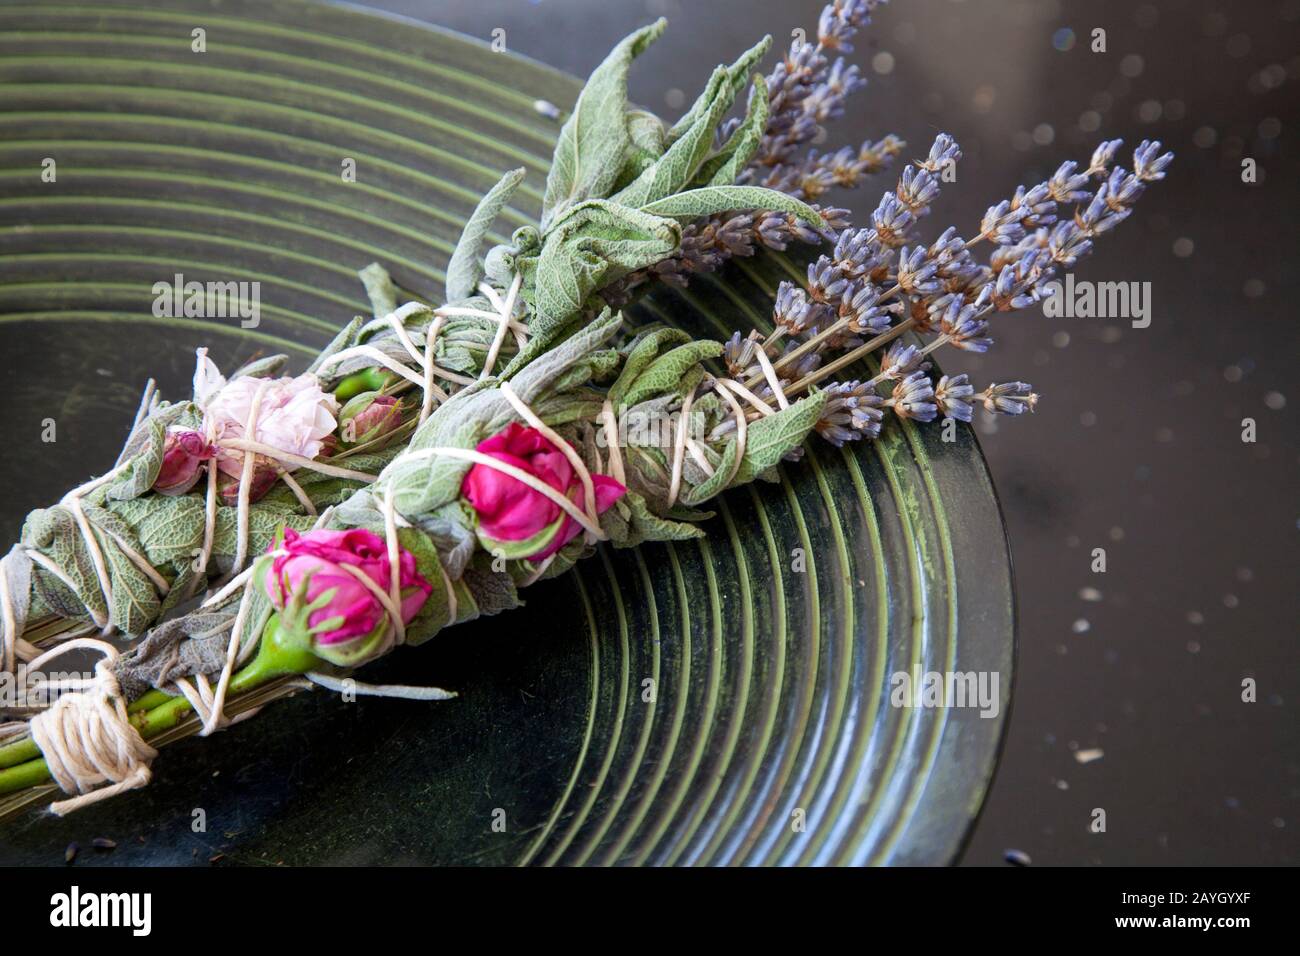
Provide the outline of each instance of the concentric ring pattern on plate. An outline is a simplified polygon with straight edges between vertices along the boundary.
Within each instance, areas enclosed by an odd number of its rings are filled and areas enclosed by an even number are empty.
[[[553,864],[789,864],[946,862],[954,858],[988,787],[1009,702],[1014,628],[1008,554],[993,489],[970,431],[945,444],[937,428],[890,427],[878,443],[840,451],[817,442],[773,484],[734,491],[721,500],[704,542],[599,553],[570,576],[532,589],[526,610],[464,626],[376,665],[377,677],[456,686],[460,699],[434,707],[379,700],[347,705],[322,694],[293,699],[215,738],[167,747],[149,789],[59,822],[36,817],[10,824],[0,841],[0,862],[58,862],[69,839],[92,830],[123,835],[112,862],[465,862]],[[530,177],[499,229],[535,219],[557,125],[533,109],[536,98],[571,104],[576,80],[461,37],[340,7],[286,0],[0,4],[0,366],[22,400],[7,443],[23,443],[53,401],[75,421],[102,420],[104,435],[81,433],[76,451],[46,452],[37,493],[7,469],[3,530],[13,536],[26,509],[112,459],[113,430],[125,429],[143,376],[156,373],[170,394],[184,392],[192,348],[206,343],[226,366],[257,351],[285,350],[299,365],[366,304],[355,270],[379,260],[405,288],[434,298],[463,218],[504,169],[524,165]],[[783,257],[760,256],[681,292],[662,289],[629,311],[632,323],[664,321],[715,337],[770,323],[770,299],[781,278],[800,278],[801,268]],[[153,318],[153,284],[178,272],[188,280],[260,281],[262,324],[245,330],[234,320]],[[998,711],[892,706],[891,676],[904,670],[998,674]],[[206,53],[192,51],[193,29],[205,30]],[[42,180],[45,159],[56,161],[55,182]],[[356,183],[340,176],[344,161],[355,163]]]

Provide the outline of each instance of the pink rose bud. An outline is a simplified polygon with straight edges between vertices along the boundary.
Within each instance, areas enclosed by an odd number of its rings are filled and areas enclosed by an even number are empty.
[[[218,467],[221,474],[218,485],[218,493],[224,505],[237,506],[242,479],[242,459],[230,458],[218,459]],[[255,462],[250,483],[249,498],[250,503],[258,501],[268,493],[278,480],[278,472],[275,467],[259,457]]]
[[[318,530],[302,533],[286,528],[280,549],[286,553],[274,557],[262,583],[275,608],[281,613],[280,631],[309,644],[313,654],[341,666],[356,666],[372,657],[381,647],[391,623],[384,603],[348,567],[360,572],[381,591],[388,594],[391,571],[385,538],[363,528],[340,531]],[[403,624],[409,624],[424,605],[433,588],[418,571],[414,554],[399,548],[397,573]]]
[[[204,463],[214,457],[215,451],[207,442],[202,434],[196,431],[170,431],[166,434],[162,464],[152,489],[165,495],[178,495],[186,493],[197,483]]]
[[[379,438],[397,428],[402,422],[400,402],[395,398],[372,392],[367,392],[356,396],[345,405],[340,413],[339,433],[344,447],[359,445]]]
[[[462,495],[477,514],[479,535],[488,551],[511,558],[523,557],[535,562],[554,554],[582,531],[581,525],[549,497],[493,467],[476,463],[462,480]],[[582,508],[585,496],[582,483],[567,457],[536,429],[512,422],[505,430],[479,443],[476,450],[535,476]],[[605,512],[627,491],[623,485],[606,475],[592,475],[598,514]]]

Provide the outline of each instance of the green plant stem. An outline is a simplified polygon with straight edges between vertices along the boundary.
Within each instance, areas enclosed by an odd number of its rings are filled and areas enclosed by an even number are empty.
[[[4,749],[13,748],[13,756],[26,755],[25,762],[10,765],[0,772],[0,794],[7,793],[48,782],[52,779],[47,763],[32,740],[28,738]],[[169,697],[165,702],[149,710],[141,710],[129,716],[130,722],[146,740],[177,725],[191,709],[189,701],[183,697]]]
[[[159,690],[150,690],[128,708],[129,720],[144,740],[148,740],[179,725],[193,711],[189,701],[185,696],[171,695]],[[52,778],[47,764],[31,737],[0,747],[0,792],[7,793],[50,782]],[[237,696],[291,672],[282,666],[274,653],[260,653],[230,679],[228,694]],[[264,633],[262,644],[264,648],[273,643]]]
[[[0,768],[7,768],[27,761],[39,756],[39,750],[29,738],[23,738],[0,747]]]

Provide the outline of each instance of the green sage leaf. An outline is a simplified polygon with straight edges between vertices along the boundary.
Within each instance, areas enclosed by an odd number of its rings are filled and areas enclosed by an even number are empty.
[[[757,151],[766,130],[769,112],[767,86],[764,77],[755,75],[746,115],[742,123],[732,134],[722,148],[703,165],[693,182],[694,186],[719,186],[732,185],[747,166]]]
[[[621,398],[622,403],[633,406],[660,393],[670,392],[675,393],[686,375],[703,361],[720,356],[724,350],[722,344],[711,340],[698,340],[674,348],[656,359],[644,370]]]
[[[457,302],[471,297],[484,274],[480,258],[483,242],[496,219],[525,177],[525,169],[519,168],[506,173],[481,200],[465,226],[448,265],[445,289],[447,302]]]
[[[744,456],[731,486],[747,483],[763,472],[779,463],[786,454],[802,443],[813,428],[820,416],[826,400],[825,393],[816,392],[769,416],[763,417],[749,425]]]
[[[613,191],[621,190],[633,181],[648,167],[662,156],[667,147],[666,134],[662,121],[655,114],[642,110],[630,110],[627,115],[627,124],[630,141],[629,149]]]
[[[628,130],[627,76],[632,62],[662,34],[667,22],[661,19],[635,32],[620,42],[591,75],[579,96],[572,113],[561,130],[546,185],[541,224],[543,231],[569,206],[588,198],[605,198],[617,180],[632,140]]]
[[[633,342],[618,378],[609,390],[608,398],[616,409],[621,405],[627,404],[625,396],[641,374],[661,353],[666,346],[679,345],[691,341],[690,335],[683,331],[669,327],[659,327],[642,332]]]
[[[357,272],[362,280],[372,307],[374,319],[382,319],[398,307],[398,291],[386,269],[378,263],[372,263]]]
[[[747,83],[757,64],[770,48],[772,38],[769,34],[743,54],[726,71],[726,82],[719,92],[726,97],[729,104],[733,102]],[[679,139],[698,122],[702,114],[708,112],[709,102],[703,94],[690,109],[669,131],[666,138],[670,145]]]
[[[826,223],[817,211],[802,201],[778,191],[761,187],[733,186],[708,186],[677,193],[644,206],[641,211],[655,215],[690,221],[707,215],[735,210],[757,209],[792,214],[818,229],[826,229]]]

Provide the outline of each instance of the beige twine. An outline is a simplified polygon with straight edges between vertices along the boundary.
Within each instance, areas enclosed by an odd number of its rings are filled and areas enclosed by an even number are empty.
[[[359,357],[375,362],[422,389],[423,397],[419,419],[421,425],[432,412],[434,397],[441,403],[448,399],[448,393],[436,384],[435,378],[459,385],[472,385],[476,379],[439,367],[435,361],[437,339],[448,318],[459,317],[483,318],[496,323],[497,327],[479,379],[491,377],[507,332],[513,332],[520,350],[527,344],[526,327],[515,318],[514,312],[522,286],[522,275],[516,274],[504,298],[488,283],[480,283],[479,292],[489,301],[495,312],[464,306],[442,306],[435,309],[418,302],[408,302],[382,319],[393,327],[396,338],[410,358],[414,367],[402,363],[373,346],[366,344],[350,347],[327,358],[318,368],[322,369]],[[434,317],[427,331],[423,351],[418,347],[405,327],[406,320],[423,312],[429,312]]]
[[[31,662],[34,669],[54,656],[78,647],[99,651],[102,655],[95,667],[95,676],[84,690],[62,694],[51,707],[30,720],[30,736],[43,755],[53,780],[66,792],[80,795],[50,804],[50,811],[60,816],[120,793],[146,785],[151,779],[150,763],[157,754],[130,722],[120,687],[112,668],[118,657],[117,649],[103,641],[83,638],[69,641]]]
[[[775,414],[776,410],[738,382],[729,378],[714,378],[709,385],[728,405],[736,425],[736,450],[728,477],[722,487],[730,485],[740,468],[746,448],[748,420],[746,412],[737,400],[737,396],[747,401],[763,418]],[[680,493],[685,455],[689,452],[700,467],[712,477],[714,470],[697,444],[688,435],[690,411],[695,400],[695,391],[684,396],[681,410],[674,426],[674,436],[667,504],[670,509],[676,502]],[[765,363],[765,373],[769,371],[768,382],[781,409],[789,408],[789,402],[769,361]]]
[[[12,672],[19,657],[30,660],[29,672],[56,655],[81,646],[103,654],[86,690],[63,694],[46,710],[31,719],[28,730],[60,788],[80,796],[50,804],[58,816],[150,782],[150,762],[157,755],[130,722],[118,681],[111,670],[119,652],[104,641],[76,638],[43,655],[22,639],[7,576],[0,566],[0,622],[3,626],[3,664]],[[251,479],[258,454],[268,459],[307,511],[315,515],[313,504],[283,465],[290,464],[338,476],[373,482],[376,476],[296,456],[248,438],[217,441],[210,425],[205,432],[208,443],[244,452],[237,508],[237,549],[231,579],[200,606],[216,605],[244,586],[230,634],[226,658],[215,689],[204,674],[172,682],[204,723],[200,733],[205,736],[256,713],[251,711],[229,720],[223,711],[234,669],[252,648],[241,649],[241,636],[251,602],[247,585],[254,568],[241,568],[247,555]],[[434,395],[444,402],[448,395],[434,384],[435,375],[462,386],[474,380],[438,367],[433,361],[437,337],[448,314],[477,315],[499,321],[481,378],[491,374],[507,330],[513,330],[520,349],[526,344],[525,330],[512,316],[523,278],[517,275],[504,300],[486,283],[479,288],[499,312],[454,308],[436,310],[421,354],[401,321],[420,307],[414,302],[387,316],[403,346],[421,369],[420,376],[371,346],[359,346],[331,357],[334,363],[353,355],[365,355],[423,388],[421,423],[429,416]],[[405,625],[401,611],[398,523],[408,527],[388,496],[382,497],[389,564],[389,589],[382,589],[356,568],[344,566],[382,603],[388,618],[387,643],[405,643]],[[114,595],[103,552],[79,499],[116,476],[128,465],[120,460],[110,473],[70,491],[63,499],[86,542],[107,607],[111,610]],[[365,684],[313,672],[306,675],[311,682],[339,691],[422,700],[446,700],[456,695],[439,688]],[[210,560],[215,535],[217,468],[209,464],[203,541],[196,570],[200,580]],[[573,449],[522,405],[507,386],[507,395],[533,424],[561,445],[582,476],[589,511],[595,515],[594,490],[589,473]],[[128,558],[166,595],[169,585],[130,545],[110,533]],[[455,622],[459,607],[454,583],[439,561],[448,601],[448,624]],[[66,573],[43,554],[27,550],[26,555],[76,591]],[[254,392],[244,433],[254,435],[266,382]],[[154,383],[149,380],[131,431],[137,429],[152,404]],[[90,613],[105,635],[113,630],[106,616]]]

